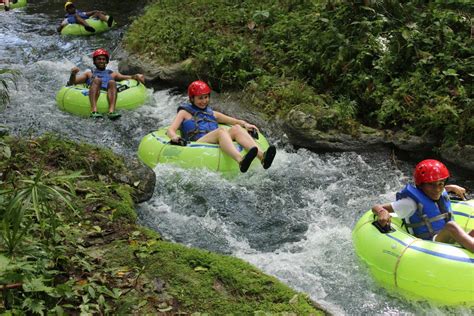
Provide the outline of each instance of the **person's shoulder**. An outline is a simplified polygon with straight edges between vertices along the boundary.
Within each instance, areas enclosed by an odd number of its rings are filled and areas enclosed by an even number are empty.
[[[402,198],[397,200],[393,202],[392,201],[392,206],[395,205],[403,206],[411,208],[414,207],[416,208],[416,202],[413,198],[409,197],[404,197]]]

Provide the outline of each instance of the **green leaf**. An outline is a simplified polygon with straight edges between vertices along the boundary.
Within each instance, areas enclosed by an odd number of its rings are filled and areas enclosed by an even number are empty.
[[[59,305],[58,305],[52,310],[57,313],[55,314],[58,316],[66,315],[65,314],[64,309]]]
[[[10,259],[1,254],[0,255],[0,276],[4,270],[5,272],[9,266],[10,262]]]
[[[22,307],[32,312],[40,315],[44,315],[44,312],[43,312],[45,308],[44,303],[44,301],[42,300],[27,298],[23,301]]]
[[[208,271],[208,268],[202,267],[203,266],[198,266],[194,268],[194,271],[198,272],[203,271]]]
[[[88,286],[88,292],[93,300],[96,296],[96,293],[93,287],[92,286]]]
[[[401,31],[403,32],[401,33],[403,38],[407,41],[410,39],[411,32],[409,30],[405,29]]]
[[[30,280],[26,280],[24,284],[23,285],[23,290],[26,292],[42,292],[51,293],[53,290],[53,288],[45,285],[43,282],[42,278],[34,278]]]
[[[444,75],[449,76],[458,76],[458,75],[455,69],[450,68],[442,72]]]
[[[11,150],[9,146],[3,146],[1,149],[1,154],[6,158],[10,158],[11,156]]]

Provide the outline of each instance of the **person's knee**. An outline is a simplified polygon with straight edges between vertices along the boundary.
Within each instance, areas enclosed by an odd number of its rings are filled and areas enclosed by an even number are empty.
[[[112,89],[110,88],[116,89],[116,81],[114,80],[109,80],[107,85],[108,89]]]
[[[242,127],[239,125],[234,125],[227,131],[230,131],[228,132],[232,134],[239,133],[240,133],[244,131]]]
[[[446,223],[445,228],[450,231],[458,230],[459,226],[456,222],[452,221],[450,221]]]
[[[229,129],[228,129],[224,127],[218,127],[217,132],[219,138],[224,137],[229,137],[230,133]]]
[[[451,236],[459,235],[459,233],[462,229],[457,223],[453,221],[449,221],[445,226],[443,229],[444,230],[448,231]]]

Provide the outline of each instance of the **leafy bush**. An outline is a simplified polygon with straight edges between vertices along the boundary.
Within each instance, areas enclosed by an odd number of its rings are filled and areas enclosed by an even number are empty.
[[[171,63],[190,58],[195,60],[193,69],[198,77],[211,79],[214,85],[232,85],[252,94],[252,104],[266,110],[268,114],[284,114],[296,106],[320,113],[319,96],[323,95],[334,104],[326,104],[325,108],[336,116],[327,128],[345,129],[354,125],[353,118],[372,127],[402,129],[416,135],[430,134],[438,138],[440,143],[472,144],[473,88],[474,66],[474,48],[471,37],[472,7],[466,2],[447,3],[440,1],[433,2],[359,1],[342,2],[322,1],[290,1],[248,0],[235,3],[206,0],[177,2],[170,0],[162,0],[148,7],[143,17],[132,24],[125,39],[128,48],[163,63]]]
[[[0,287],[2,291],[0,298],[0,313],[6,311],[16,314],[74,314],[79,311],[84,314],[93,313],[107,314],[118,310],[123,302],[120,290],[103,284],[103,278],[84,276],[100,268],[100,264],[96,265],[84,249],[84,238],[103,231],[100,225],[111,227],[116,219],[135,221],[135,216],[130,188],[119,184],[108,184],[98,180],[92,181],[97,175],[92,173],[100,172],[102,180],[106,179],[107,169],[93,161],[112,157],[111,151],[101,150],[89,145],[63,141],[50,134],[35,140],[24,140],[11,137],[0,138]],[[71,171],[69,167],[83,169],[84,175],[76,171]],[[108,166],[119,169],[121,163],[117,162]],[[98,208],[98,212],[89,212]]]
[[[0,69],[0,110],[7,104],[10,102],[10,89],[12,84],[15,88],[16,87],[16,83],[18,79],[19,73],[16,71],[8,69]]]

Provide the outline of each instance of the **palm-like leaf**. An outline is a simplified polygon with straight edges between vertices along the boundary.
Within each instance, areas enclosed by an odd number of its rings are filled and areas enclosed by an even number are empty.
[[[14,70],[6,69],[0,69],[0,108],[1,108],[10,102],[10,85],[13,85],[16,89],[16,84],[19,76],[19,72]]]

